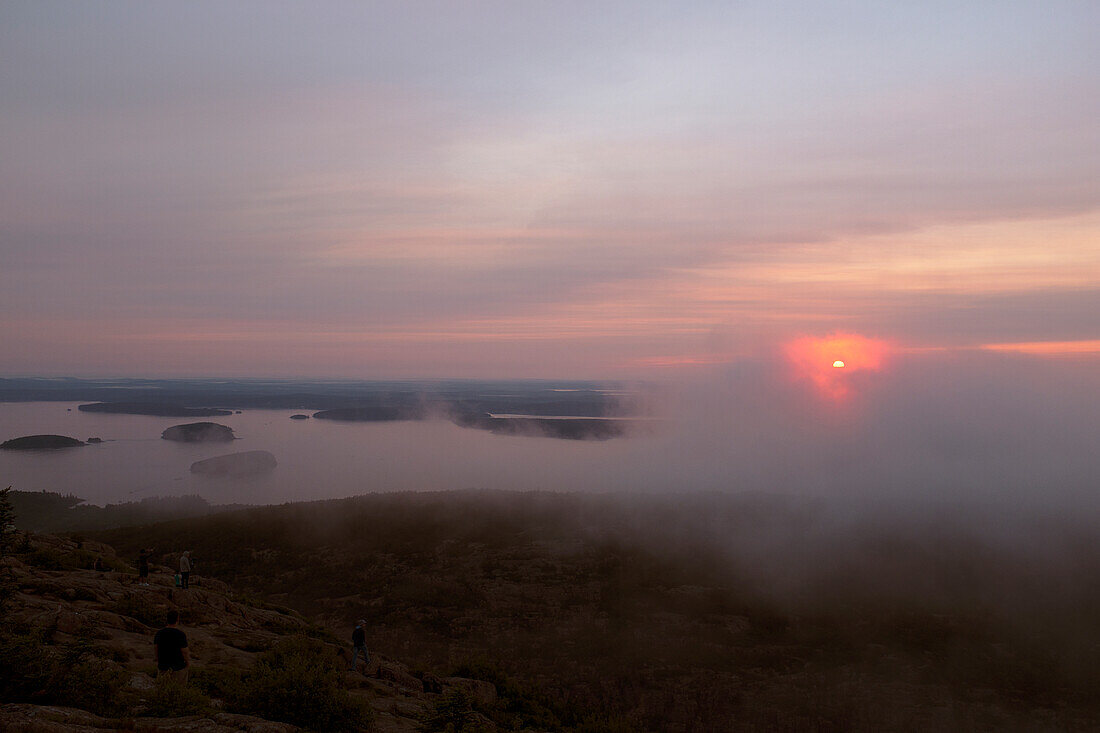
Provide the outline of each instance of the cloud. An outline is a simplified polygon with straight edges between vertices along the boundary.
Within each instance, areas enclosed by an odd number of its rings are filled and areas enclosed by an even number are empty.
[[[1023,335],[996,305],[1016,311],[1041,288],[1065,312],[1095,278],[1099,164],[1093,70],[1100,64],[1087,28],[1095,10],[1067,4],[1053,13],[1022,5],[991,16],[978,7],[890,10],[859,2],[833,14],[799,5],[701,6],[673,13],[654,5],[575,6],[570,13],[489,3],[455,12],[413,3],[267,12],[250,3],[173,8],[133,4],[95,13],[47,3],[6,8],[0,46],[5,106],[0,122],[0,303],[10,318],[69,320],[57,333],[74,332],[79,312],[93,325],[160,317],[166,334],[177,319],[203,319],[212,335],[250,321],[254,330],[361,332],[365,344],[387,333],[474,334],[470,324],[511,321],[512,331],[541,332],[565,350],[591,346],[560,334],[606,335],[620,351],[564,360],[590,374],[611,365],[728,358],[818,325],[937,341],[924,322],[942,323],[944,341],[1001,342]],[[1063,340],[1095,338],[1079,306],[1069,320]],[[135,344],[119,366],[155,355]],[[740,348],[713,347],[728,333]]]

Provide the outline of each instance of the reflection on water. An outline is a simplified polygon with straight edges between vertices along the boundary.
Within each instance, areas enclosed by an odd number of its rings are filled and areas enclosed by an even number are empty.
[[[95,504],[137,500],[152,496],[199,494],[212,503],[276,503],[306,499],[329,498],[376,491],[470,488],[531,489],[590,488],[592,472],[606,471],[622,461],[624,452],[634,451],[633,440],[590,442],[502,436],[456,426],[446,421],[363,423],[289,419],[297,410],[248,410],[236,415],[208,419],[232,427],[239,439],[233,443],[185,444],[160,439],[164,428],[191,421],[186,418],[86,413],[76,410],[78,403],[40,402],[36,403],[0,403],[0,441],[29,434],[63,434],[83,440],[100,436],[104,443],[53,452],[0,451],[0,484],[22,490],[44,490],[75,494]],[[279,464],[272,473],[253,477],[231,479],[192,475],[191,463],[225,453],[262,449],[274,454]]]

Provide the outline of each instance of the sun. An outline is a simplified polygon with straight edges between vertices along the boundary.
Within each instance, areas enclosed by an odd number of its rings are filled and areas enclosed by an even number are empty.
[[[832,399],[842,399],[850,394],[855,373],[880,371],[884,366],[891,347],[888,342],[851,333],[836,332],[823,337],[806,336],[794,339],[785,344],[785,354],[794,378],[807,380],[814,384],[819,394]]]

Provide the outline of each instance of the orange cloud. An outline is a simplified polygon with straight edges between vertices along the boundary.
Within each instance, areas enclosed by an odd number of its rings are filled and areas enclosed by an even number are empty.
[[[1001,352],[1011,352],[1039,356],[1059,357],[1084,355],[1100,353],[1100,340],[1075,340],[1077,341],[997,343],[985,344],[979,348],[986,350]]]
[[[836,333],[823,337],[801,337],[787,343],[783,351],[796,379],[809,379],[821,394],[834,399],[842,399],[850,393],[849,379],[852,373],[862,371],[877,371],[884,367],[890,348],[886,341],[871,339],[857,334]]]

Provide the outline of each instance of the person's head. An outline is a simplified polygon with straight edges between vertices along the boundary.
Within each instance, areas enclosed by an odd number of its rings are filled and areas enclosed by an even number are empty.
[[[364,619],[361,619],[357,621],[357,625],[361,626],[365,626],[366,622]]]
[[[172,609],[167,612],[166,619],[166,624],[169,626],[176,625],[179,620],[179,614],[178,610]]]

